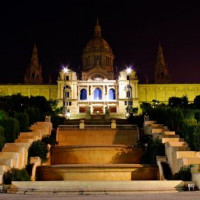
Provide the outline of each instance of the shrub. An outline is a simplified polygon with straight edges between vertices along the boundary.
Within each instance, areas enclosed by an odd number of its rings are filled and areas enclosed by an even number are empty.
[[[5,143],[4,129],[1,125],[0,127],[0,151],[1,151]]]
[[[29,105],[34,106],[32,107],[38,108],[39,112],[41,116],[39,117],[41,117],[40,120],[44,120],[45,116],[46,115],[52,113],[52,107],[51,109],[52,100],[51,102],[46,100],[46,98],[42,96],[34,96],[36,97],[31,96],[29,101]]]
[[[200,108],[200,95],[199,95],[195,97],[194,101],[194,105],[196,108]]]
[[[28,113],[16,112],[15,111],[14,116],[19,122],[20,128],[20,132],[25,132],[29,130],[29,118],[27,114]]]
[[[141,137],[140,144],[141,146],[142,144],[145,148],[145,144],[147,144],[145,151],[141,159],[141,163],[146,164],[156,164],[156,156],[164,156],[165,154],[164,146],[161,141],[160,139],[153,140],[151,137],[147,136],[146,136],[142,138]]]
[[[196,111],[194,115],[194,117],[197,121],[198,124],[200,121],[200,111]]]
[[[11,184],[12,181],[30,181],[30,177],[25,169],[19,169],[13,168],[11,169],[5,173],[4,172],[3,180],[4,184]]]
[[[148,115],[150,111],[151,111],[152,107],[150,103],[144,102],[140,105],[140,106],[142,110],[142,113],[145,114],[147,113]]]
[[[50,144],[51,145],[55,145],[57,143],[55,137],[47,135],[48,136],[44,136],[41,141],[45,143],[46,145]]]
[[[40,121],[40,113],[38,108],[32,107],[28,107],[30,108],[25,109],[25,113],[28,115],[29,119],[29,125],[31,125],[38,121]]]
[[[0,125],[3,126],[5,132],[4,137],[5,135],[6,142],[14,142],[14,141],[18,136],[20,129],[18,120],[14,118],[8,117],[5,118],[1,120],[0,121]]]
[[[58,116],[56,115],[52,115],[51,117],[51,121],[53,125],[53,128],[56,128],[60,125],[64,123],[65,118],[63,117]]]
[[[29,159],[31,157],[35,157],[37,156],[41,158],[42,162],[45,162],[47,158],[48,149],[46,144],[43,142],[39,140],[34,142],[33,142],[29,148],[28,153],[29,153],[28,155]]]
[[[180,180],[187,181],[191,181],[192,174],[191,173],[191,167],[181,167],[180,171],[179,172],[174,174],[172,177],[173,180]]]

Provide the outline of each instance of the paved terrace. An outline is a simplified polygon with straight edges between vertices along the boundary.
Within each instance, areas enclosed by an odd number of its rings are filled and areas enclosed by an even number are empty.
[[[200,191],[193,191],[189,192],[183,192],[163,193],[136,193],[130,194],[102,195],[61,195],[63,194],[55,195],[38,195],[40,194],[34,195],[13,194],[0,194],[0,200],[50,200],[100,200],[199,200],[200,198]]]

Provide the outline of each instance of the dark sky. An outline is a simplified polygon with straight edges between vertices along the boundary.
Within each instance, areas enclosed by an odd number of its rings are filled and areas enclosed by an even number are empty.
[[[61,1],[31,0],[21,1],[13,0],[0,2],[0,83],[18,83],[23,82],[24,74],[30,59],[35,40],[38,47],[40,63],[42,64],[43,72],[44,77],[52,76],[54,81],[56,80],[60,66],[68,64],[73,69],[78,70],[78,66],[81,66],[81,56],[83,48],[92,36],[97,17],[99,18],[103,36],[110,45],[115,55],[115,65],[122,69],[127,65],[133,64],[139,76],[141,83],[146,73],[150,81],[153,76],[154,63],[156,58],[159,40],[163,47],[166,60],[174,82],[200,82],[200,1],[193,0],[191,1],[169,1],[162,0],[158,1],[136,0],[121,0],[118,2],[110,0],[104,1],[70,0]]]

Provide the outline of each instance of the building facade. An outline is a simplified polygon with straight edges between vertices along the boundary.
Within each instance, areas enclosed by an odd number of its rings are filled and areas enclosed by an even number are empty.
[[[115,76],[113,68],[113,64],[114,56],[111,48],[107,42],[103,38],[101,32],[101,28],[97,21],[97,23],[94,29],[94,36],[87,44],[83,51],[82,60],[82,64],[81,79],[79,80],[76,73],[68,69],[61,71],[58,81],[58,99],[61,105],[65,106],[65,111],[70,111],[71,115],[78,116],[83,115],[89,110],[90,113],[95,115],[98,114],[102,114],[106,112],[106,109],[109,110],[110,114],[114,116],[125,116],[128,106],[138,107],[138,81],[135,70],[128,72],[125,70],[120,72],[117,79],[114,78]]]
[[[0,85],[0,95],[10,95],[19,93],[25,96],[43,96],[47,99],[57,99],[60,106],[64,106],[64,113],[70,113],[71,118],[81,118],[85,116],[87,112],[96,115],[104,114],[109,110],[110,116],[124,118],[132,111],[128,108],[140,108],[140,104],[143,102],[152,102],[154,99],[166,104],[171,96],[178,97],[187,96],[189,101],[192,102],[197,95],[200,95],[200,84],[175,84],[171,82],[169,71],[165,61],[161,45],[159,45],[157,59],[155,64],[154,83],[138,84],[138,80],[136,72],[133,70],[127,69],[120,71],[117,78],[113,68],[114,55],[111,48],[101,35],[101,28],[98,21],[94,29],[94,36],[87,44],[83,51],[82,58],[82,62],[81,79],[77,74],[77,73],[67,68],[61,71],[58,78],[57,85],[42,84],[42,69],[39,63],[36,45],[34,47],[30,65],[28,66],[25,78],[25,84],[18,84]]]

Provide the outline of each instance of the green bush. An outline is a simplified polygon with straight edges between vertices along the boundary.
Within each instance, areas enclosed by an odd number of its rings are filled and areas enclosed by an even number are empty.
[[[4,172],[3,180],[4,184],[11,184],[12,181],[30,181],[30,177],[25,169],[19,169],[13,168],[11,169],[5,173]]]
[[[141,159],[141,163],[146,164],[156,164],[156,156],[163,156],[165,155],[165,151],[164,146],[161,141],[160,139],[153,140],[151,137],[147,136],[146,136],[142,138],[141,138],[140,142],[139,142],[141,146],[142,144],[145,149],[145,151]],[[145,146],[146,143],[146,148]]]
[[[38,121],[40,121],[41,117],[40,119],[40,113],[38,108],[32,107],[27,107],[29,108],[25,109],[25,113],[28,115],[29,119],[29,125],[31,125]]]
[[[58,142],[56,142],[56,138],[52,136],[48,135],[46,136],[44,136],[41,141],[45,143],[46,145],[51,144],[49,145],[54,145]]]
[[[45,162],[47,158],[48,149],[46,144],[43,142],[39,140],[34,142],[33,142],[29,148],[28,153],[28,155],[29,159],[31,157],[35,157],[37,156],[41,158],[42,162]]]
[[[180,180],[187,181],[191,181],[192,174],[191,173],[191,167],[181,167],[180,171],[179,172],[174,174],[172,177],[173,180]]]
[[[64,123],[65,118],[63,117],[58,116],[56,115],[52,115],[51,117],[51,121],[53,125],[53,128],[56,128],[60,125]]]
[[[194,117],[197,121],[198,124],[200,121],[200,111],[196,111],[194,115]]]
[[[0,120],[0,124],[4,129],[5,133],[4,135],[7,143],[8,142],[15,142],[13,141],[17,138],[20,131],[20,128],[18,120],[14,118],[9,117],[5,117],[7,118],[2,118],[4,119]]]
[[[194,106],[199,109],[200,109],[200,95],[199,95],[195,97],[194,102]]]
[[[152,108],[151,104],[147,102],[143,102],[140,106],[142,110],[142,113],[145,114],[147,113],[148,115],[149,113],[150,112]]]
[[[52,107],[51,109],[52,103],[52,101],[47,101],[45,97],[41,96],[31,96],[29,100],[29,105],[31,105],[33,107],[38,108],[40,115],[40,120],[44,120],[46,115],[48,115],[52,113]]]
[[[19,122],[20,128],[20,132],[25,132],[29,130],[29,118],[27,114],[28,113],[16,112],[15,111],[14,116]]]
[[[1,125],[0,128],[0,151],[1,151],[5,143],[5,138],[4,134],[5,132],[3,127]]]

